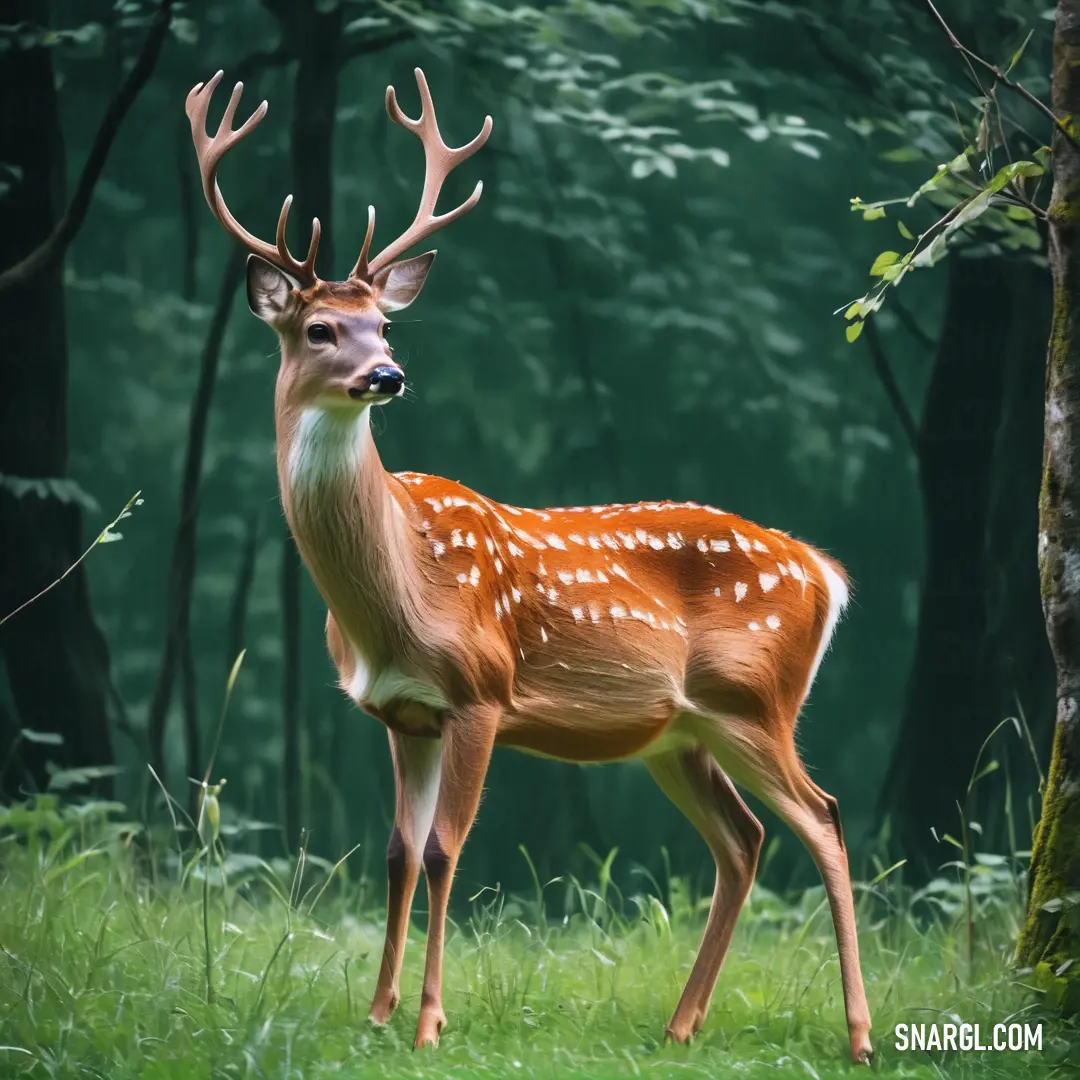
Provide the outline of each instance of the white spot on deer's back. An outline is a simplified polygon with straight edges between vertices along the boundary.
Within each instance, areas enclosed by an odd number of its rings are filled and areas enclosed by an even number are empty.
[[[737,603],[741,603],[747,594],[748,588],[747,584],[742,582],[736,582],[734,588],[735,598]]]
[[[762,572],[759,575],[759,581],[761,588],[764,593],[768,593],[778,582],[779,578],[775,575]]]
[[[773,630],[778,630],[781,625],[781,620],[776,614],[771,614],[766,617],[766,625]]]

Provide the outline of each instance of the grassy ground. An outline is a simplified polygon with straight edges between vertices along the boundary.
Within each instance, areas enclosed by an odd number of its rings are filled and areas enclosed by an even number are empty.
[[[438,1053],[410,1051],[419,997],[423,934],[414,929],[403,981],[403,1004],[389,1027],[375,1030],[365,1021],[381,948],[380,914],[369,898],[382,890],[310,860],[301,870],[232,854],[225,862],[226,878],[178,856],[174,837],[164,835],[140,864],[126,826],[102,806],[59,806],[49,799],[0,811],[0,1077],[220,1077],[683,1077],[834,1076],[850,1074],[832,927],[819,888],[785,901],[759,888],[744,912],[702,1035],[691,1047],[664,1046],[660,1037],[695,953],[707,899],[691,898],[678,880],[663,885],[641,879],[641,896],[620,895],[602,869],[593,887],[562,880],[523,900],[485,893],[474,901],[472,917],[457,924],[447,948],[445,1006],[450,1021]],[[963,867],[919,896],[905,893],[888,881],[859,888],[860,929],[880,1072],[899,1077],[1037,1077],[1066,1074],[1064,1060],[1080,1060],[1077,1034],[1046,1020],[1042,1053],[900,1053],[893,1046],[893,1027],[899,1022],[996,1022],[1015,1017],[1037,1022],[1036,996],[1008,973],[1007,958],[1021,899],[1015,875],[994,860],[983,860],[971,875],[975,962],[969,963],[967,901]]]

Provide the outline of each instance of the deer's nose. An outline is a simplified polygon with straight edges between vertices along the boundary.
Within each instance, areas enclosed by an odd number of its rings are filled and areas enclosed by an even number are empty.
[[[367,387],[356,387],[349,390],[350,396],[361,397],[368,393],[375,395],[397,396],[401,394],[405,385],[405,375],[401,369],[393,365],[379,365],[372,370],[367,378]]]

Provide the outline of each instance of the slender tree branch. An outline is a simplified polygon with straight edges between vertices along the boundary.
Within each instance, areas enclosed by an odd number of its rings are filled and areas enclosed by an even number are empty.
[[[920,455],[919,444],[918,427],[913,416],[904,399],[885,351],[873,319],[867,319],[863,335],[869,348],[875,371],[881,383],[913,451],[917,459]]]
[[[229,672],[236,658],[244,648],[248,605],[255,574],[259,540],[259,515],[256,511],[248,518],[247,529],[234,581],[229,608],[226,639],[225,672]]]
[[[416,35],[412,29],[396,31],[376,38],[367,38],[356,42],[342,49],[340,56],[340,60],[343,65],[361,56],[375,53],[412,39]]]
[[[181,643],[182,653],[180,663],[181,701],[186,759],[186,773],[189,778],[197,777],[202,764],[201,751],[201,735],[199,719],[197,673],[189,626]],[[192,783],[188,791],[188,812],[194,820],[198,820],[201,789]]]
[[[996,65],[986,60],[960,42],[936,7],[932,0],[926,0],[927,5],[951,43],[966,59],[992,73],[998,83],[1017,94],[1046,116],[1074,147],[1080,150],[1080,143],[1069,129],[1065,122],[1058,118],[1050,107],[1024,87],[1020,82],[1012,80]]]
[[[140,502],[141,491],[137,491],[128,501],[120,512],[97,536],[88,548],[57,578],[36,594],[5,615],[0,620],[0,627],[59,585],[79,566],[99,544],[110,542],[120,537],[113,531],[119,522],[130,515],[131,509]]]
[[[70,204],[48,237],[36,248],[14,265],[0,273],[0,291],[25,282],[61,257],[83,223],[97,182],[102,172],[118,130],[134,102],[152,74],[169,28],[174,0],[161,0],[136,62],[110,103],[96,135]]]
[[[168,597],[166,642],[148,716],[148,736],[151,762],[157,775],[164,781],[164,731],[177,668],[182,661],[188,631],[195,566],[195,551],[198,498],[207,425],[222,346],[234,299],[244,275],[245,251],[237,245],[229,258],[221,278],[217,300],[204,346],[198,384],[190,415],[186,457],[181,491],[179,517],[173,544]]]
[[[893,300],[893,308],[901,324],[911,336],[929,351],[936,349],[937,344],[934,340],[918,323],[914,317],[900,301],[896,296]]]
[[[196,214],[196,188],[191,175],[189,164],[191,141],[187,122],[178,126],[177,169],[177,186],[182,239],[181,254],[181,295],[187,302],[193,302],[197,294],[197,265],[199,232]]]

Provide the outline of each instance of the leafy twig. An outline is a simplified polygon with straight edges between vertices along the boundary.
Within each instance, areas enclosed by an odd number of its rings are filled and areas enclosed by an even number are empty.
[[[993,74],[998,83],[1017,94],[1050,119],[1054,126],[1079,150],[1080,143],[1063,121],[1059,119],[1047,105],[1018,82],[1010,79],[998,66],[988,61],[961,43],[938,10],[932,0],[927,0],[928,6],[952,45],[967,59]]]
[[[0,627],[46,594],[68,577],[88,556],[96,546],[121,539],[121,534],[113,531],[118,523],[125,518],[130,516],[131,507],[142,504],[141,491],[137,491],[128,501],[120,512],[98,535],[93,542],[58,578],[15,609],[0,619]]]

